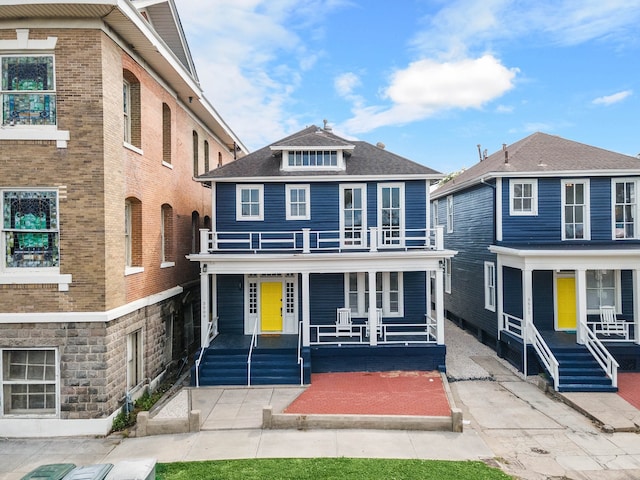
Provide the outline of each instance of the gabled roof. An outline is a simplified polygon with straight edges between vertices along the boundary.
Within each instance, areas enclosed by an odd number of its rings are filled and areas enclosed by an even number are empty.
[[[540,132],[536,132],[494,153],[461,173],[432,192],[432,199],[473,185],[490,178],[511,176],[530,177],[540,177],[560,175],[591,176],[640,174],[640,159]]]
[[[201,181],[215,180],[224,181],[255,180],[260,181],[277,181],[287,177],[324,177],[355,177],[360,179],[382,177],[390,180],[411,177],[418,179],[438,179],[443,177],[441,173],[381,148],[362,141],[348,141],[327,130],[312,125],[296,133],[255,151],[244,157],[197,177]],[[308,147],[327,150],[346,149],[345,158],[346,170],[336,171],[306,169],[294,171],[281,171],[282,150],[287,150],[287,147],[297,148]],[[349,146],[354,146],[349,153]]]

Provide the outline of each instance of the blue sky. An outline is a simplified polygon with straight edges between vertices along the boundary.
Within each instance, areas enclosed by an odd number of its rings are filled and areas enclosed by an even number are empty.
[[[640,1],[634,0],[196,0],[175,0],[205,95],[251,152],[312,124],[321,126],[326,118],[336,133],[347,138],[384,143],[388,150],[448,174],[478,162],[478,144],[490,154],[538,130],[543,132],[634,156],[640,153]]]

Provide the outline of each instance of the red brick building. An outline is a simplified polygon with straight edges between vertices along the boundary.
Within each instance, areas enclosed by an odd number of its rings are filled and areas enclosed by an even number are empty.
[[[2,117],[0,121],[0,226],[0,430],[3,436],[106,434],[124,401],[156,386],[172,368],[197,348],[199,337],[199,270],[185,255],[199,251],[199,229],[210,225],[211,190],[192,178],[246,153],[244,146],[203,96],[173,0],[137,2],[117,0],[42,3],[35,0],[17,0],[0,5],[0,64]]]

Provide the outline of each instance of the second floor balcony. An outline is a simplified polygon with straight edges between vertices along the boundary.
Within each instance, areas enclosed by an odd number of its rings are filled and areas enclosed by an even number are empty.
[[[200,230],[200,254],[245,252],[252,253],[328,253],[361,251],[370,252],[398,250],[428,250],[439,251],[444,249],[444,237],[442,227],[417,229],[391,229],[372,227],[367,230],[361,229],[326,230],[314,230],[306,228],[292,231],[241,231],[229,232],[211,231],[204,229]]]

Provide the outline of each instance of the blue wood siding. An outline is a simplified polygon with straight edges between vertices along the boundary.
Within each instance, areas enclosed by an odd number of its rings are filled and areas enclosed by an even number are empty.
[[[310,323],[314,325],[335,324],[336,320],[336,309],[340,307],[344,307],[344,274],[310,274]]]
[[[509,267],[503,267],[503,312],[519,318],[523,318],[523,311],[522,300],[523,296],[522,279],[522,274],[521,270]]]
[[[622,313],[624,318],[629,320],[633,319],[634,304],[633,299],[633,272],[630,270],[623,270],[621,273],[621,285],[622,307]]]
[[[217,305],[219,321],[218,326],[220,333],[244,334],[244,277],[241,275],[217,275]],[[237,288],[240,284],[243,288]]]
[[[594,242],[612,242],[612,209],[611,182],[611,178],[592,178],[590,181],[590,208],[591,240]]]
[[[391,318],[385,319],[386,323],[400,322],[409,323],[419,323],[424,322],[426,312],[426,272],[404,272],[403,276],[404,296],[404,319],[399,319]]]
[[[290,231],[303,229],[338,231],[340,223],[340,184],[349,182],[323,182],[310,184],[311,220],[286,220],[286,195],[285,185],[292,185],[296,182],[285,183],[264,183],[264,221],[236,221],[236,183],[216,183],[216,230],[221,231]],[[405,189],[405,228],[424,228],[426,220],[426,183],[422,181],[404,181]],[[378,185],[376,181],[366,183],[367,193],[366,201],[367,209],[367,227],[378,226],[377,211],[377,201]]]
[[[495,190],[491,185],[482,184],[454,195],[453,200],[454,221],[453,232],[447,233],[445,228],[445,248],[459,251],[451,261],[452,272],[451,279],[452,294],[444,294],[446,310],[469,323],[497,337],[497,313],[485,309],[484,284],[484,261],[496,262],[496,256],[488,251],[488,246],[494,243],[494,200]],[[442,225],[446,225],[446,198],[442,196],[439,200],[439,218]]]
[[[532,271],[533,316],[534,324],[538,330],[554,330],[555,326],[554,287],[554,280],[553,271]]]

